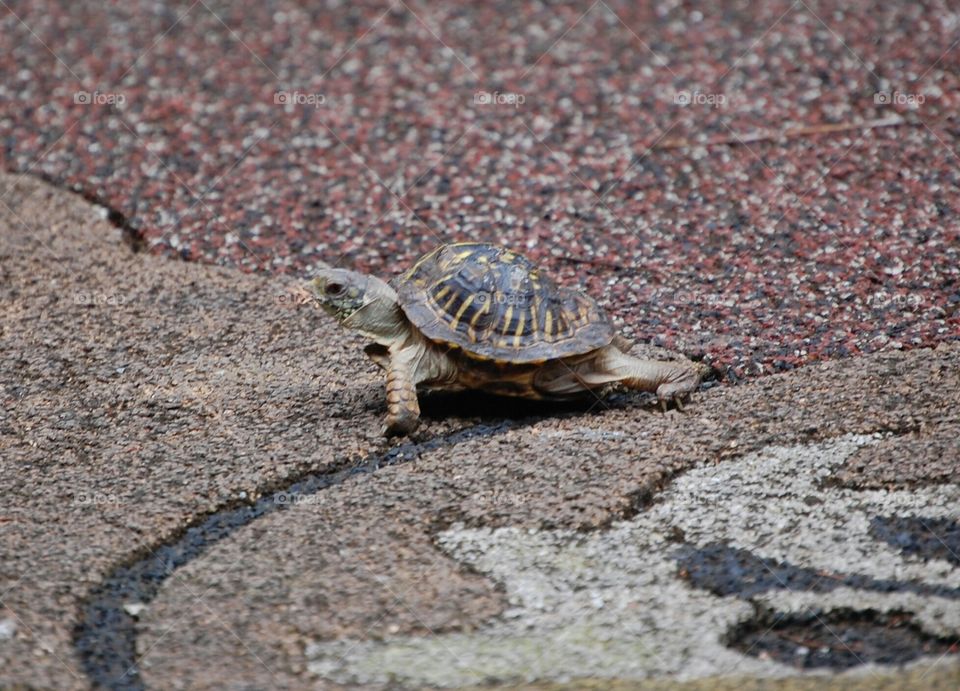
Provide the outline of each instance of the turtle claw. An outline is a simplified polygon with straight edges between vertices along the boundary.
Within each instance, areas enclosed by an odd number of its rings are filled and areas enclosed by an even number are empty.
[[[392,417],[388,418],[387,422],[381,431],[382,436],[390,437],[401,436],[407,436],[416,430],[419,425],[419,418],[411,415],[403,415],[405,416]]]
[[[683,401],[684,393],[678,393],[670,396],[663,396],[658,398],[662,412],[667,414],[669,407],[669,403],[672,403],[675,409],[680,412],[685,412],[685,406]]]
[[[683,401],[692,391],[696,390],[700,382],[699,376],[694,369],[684,369],[679,371],[679,375],[674,377],[674,381],[668,381],[657,387],[656,392],[661,405],[661,409],[666,413],[668,406],[668,402],[672,402],[677,410],[683,412],[685,408]]]

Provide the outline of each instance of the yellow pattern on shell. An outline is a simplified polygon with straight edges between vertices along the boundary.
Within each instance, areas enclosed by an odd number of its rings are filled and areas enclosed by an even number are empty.
[[[501,332],[502,335],[506,335],[508,332],[513,312],[513,305],[509,305],[504,315],[503,326]]]
[[[456,329],[458,325],[460,320],[467,309],[474,300],[475,296],[470,294],[464,301],[460,308],[457,312],[450,324],[450,329]]]
[[[525,324],[525,320],[521,318],[518,321],[517,329],[514,335],[514,347],[519,347],[521,342],[521,338],[523,333]]]

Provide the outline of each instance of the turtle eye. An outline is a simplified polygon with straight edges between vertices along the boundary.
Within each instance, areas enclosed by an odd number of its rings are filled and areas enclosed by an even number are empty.
[[[341,295],[344,291],[344,285],[337,283],[328,283],[325,287],[325,293],[329,296],[335,297]]]

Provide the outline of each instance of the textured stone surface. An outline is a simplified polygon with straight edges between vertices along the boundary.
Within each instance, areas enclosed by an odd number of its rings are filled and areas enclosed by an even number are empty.
[[[844,485],[877,488],[901,488],[930,483],[945,483],[956,479],[957,470],[960,465],[960,426],[950,422],[939,424],[925,421],[915,433],[901,437],[891,438],[878,445],[865,448],[852,455],[843,467],[834,476],[834,480]]]
[[[0,176],[0,393],[3,403],[0,431],[0,686],[89,687],[72,640],[88,595],[113,574],[167,546],[206,517],[286,489],[300,477],[351,467],[389,451],[378,435],[383,411],[383,380],[361,354],[359,340],[335,331],[327,319],[290,301],[287,281],[130,253],[101,210],[31,177]],[[960,418],[960,349],[941,346],[838,361],[697,394],[688,413],[661,415],[646,396],[619,396],[573,408],[548,408],[469,397],[436,397],[425,402],[424,442],[461,427],[492,431],[389,457],[394,465],[353,477],[226,532],[198,535],[204,548],[167,575],[156,598],[123,603],[135,634],[142,680],[157,687],[291,686],[314,684],[303,650],[314,641],[480,631],[510,606],[497,583],[436,549],[433,536],[460,523],[465,530],[602,531],[656,509],[658,492],[691,468],[722,467],[768,446],[823,443],[846,434],[895,434],[835,472],[849,492],[893,484],[899,492],[936,492],[958,473],[951,438]],[[521,181],[533,180],[538,215],[558,214],[516,238],[486,221],[457,220],[457,234],[503,238],[545,257],[547,237],[571,251],[649,267],[655,281],[624,272],[605,298],[639,333],[693,353],[676,335],[703,340],[721,365],[753,353],[761,371],[798,335],[822,334],[819,355],[849,355],[880,331],[923,344],[955,336],[955,274],[949,157],[919,125],[897,140],[878,131],[864,139],[865,158],[823,194],[843,193],[831,214],[884,212],[870,238],[840,249],[793,220],[791,253],[757,252],[759,235],[732,239],[705,224],[718,210],[677,185],[767,209],[750,196],[768,173],[748,152],[642,160],[644,179],[628,177],[619,212],[652,224],[639,234],[589,234],[554,210],[599,226],[584,210],[593,193],[575,186],[555,159],[536,159],[548,172],[495,158]],[[144,51],[170,15],[140,22],[138,5],[113,10],[110,24],[96,8],[11,5],[3,15],[4,69],[23,66],[3,87],[4,162],[81,186],[118,207],[140,206],[154,217],[143,225],[149,243],[178,228],[211,260],[237,264],[242,253],[216,250],[227,237],[213,213],[249,213],[256,201],[282,204],[308,185],[276,188],[262,178],[293,144],[272,136],[259,156],[228,171],[245,140],[226,125],[256,126],[238,105],[226,119],[222,100],[193,124],[173,91],[196,71],[189,52],[215,46],[227,35],[212,14],[183,28],[143,59],[182,66],[142,94],[157,110],[138,110],[140,136],[176,137],[170,148],[141,148],[108,113],[88,109],[59,144],[60,120],[73,106],[67,72],[17,20],[21,15],[54,50],[91,62],[82,79],[96,79],[138,34]],[[360,181],[351,156],[321,156],[306,146],[313,176],[332,174],[330,222],[314,253],[330,258],[358,234],[342,211],[363,208],[373,184]],[[383,269],[385,256],[400,263],[431,238],[397,221],[348,260]],[[470,176],[490,168],[478,141],[468,140],[460,169],[445,172],[462,204],[488,204],[493,194]],[[582,162],[595,150],[624,157],[628,150],[600,146],[611,130],[570,117],[556,146]],[[552,261],[567,282],[580,274],[599,296],[614,275],[599,266]],[[232,83],[217,68],[243,79],[248,59],[224,49],[208,78],[230,98]],[[367,154],[388,168],[412,157],[423,164],[421,148],[394,137],[407,155],[371,139]],[[196,208],[156,157],[214,191]],[[813,311],[801,290],[814,263],[834,266],[838,283],[828,274]],[[811,160],[841,152],[841,136],[822,149],[809,143],[763,144],[768,153],[805,151]],[[899,310],[915,288],[920,301],[943,299],[944,312]],[[718,233],[714,242],[684,241],[672,224]],[[813,175],[817,167],[804,158],[783,162],[784,174]],[[519,131],[501,150],[522,158],[528,136]],[[885,309],[864,312],[875,285],[890,298]],[[849,198],[878,188],[885,181],[882,206]],[[930,175],[919,180],[892,162],[897,154]],[[837,608],[849,600],[849,590],[814,596]],[[678,297],[691,280],[707,282],[697,298]],[[936,670],[914,684],[956,679],[954,672]],[[723,296],[707,310],[688,308],[706,295]],[[791,208],[767,178],[766,198]],[[743,298],[756,292],[777,304],[768,309]],[[838,303],[833,289],[850,283],[857,291]],[[97,41],[84,43],[80,34],[61,28],[83,25]],[[581,175],[607,180],[600,160]],[[528,203],[530,194],[496,194],[509,203]],[[200,125],[224,138],[202,141],[194,136]],[[251,27],[266,19],[265,10],[245,15]],[[703,184],[706,179],[735,181],[722,190]],[[438,205],[437,222],[460,215]],[[950,12],[932,32],[950,31]],[[750,215],[742,228],[768,228]],[[576,20],[565,7],[551,21]],[[108,35],[116,52],[97,49]],[[937,67],[932,79],[955,78]],[[344,127],[369,121],[344,117]]]
[[[583,282],[637,336],[692,355],[704,354],[736,378],[859,353],[926,345],[960,336],[957,174],[958,10],[947,0],[900,3],[871,0],[672,2],[449,2],[439,5],[405,0],[299,4],[291,0],[130,1],[119,6],[46,0],[6,3],[0,12],[0,160],[6,169],[33,172],[104,202],[156,252],[273,273],[295,272],[322,260],[393,275],[441,240],[498,240],[531,254],[570,284]]]

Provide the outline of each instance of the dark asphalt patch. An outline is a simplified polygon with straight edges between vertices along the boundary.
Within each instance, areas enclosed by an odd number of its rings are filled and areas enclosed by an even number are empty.
[[[870,531],[873,536],[900,550],[904,555],[919,556],[925,559],[942,559],[960,567],[960,522],[943,518],[927,518],[915,517],[875,517],[871,523]]]
[[[881,613],[871,610],[840,609],[789,614],[759,607],[756,616],[732,628],[727,637],[728,646],[752,656],[766,656],[801,669],[824,668],[840,670],[872,662],[880,664],[900,664],[925,656],[960,652],[956,641],[927,633],[914,623],[912,614],[901,612]],[[861,574],[828,573],[756,556],[748,551],[721,544],[713,544],[700,549],[685,544],[675,552],[681,575],[693,585],[721,596],[735,596],[745,600],[775,590],[826,593],[842,587],[885,593],[907,591],[921,595],[960,599],[960,589],[887,579],[877,579]],[[930,521],[925,528],[923,519],[886,520],[878,517],[872,522],[871,533],[914,554],[942,557],[950,548],[931,533],[956,538],[956,521]],[[941,544],[940,550],[933,546],[932,541]]]
[[[912,581],[899,581],[891,579],[877,579],[866,575],[853,573],[828,573],[759,557],[746,550],[719,543],[715,543],[702,548],[683,545],[675,553],[681,577],[687,580],[695,587],[702,588],[720,596],[734,595],[746,600],[773,590],[787,590],[801,592],[830,592],[842,586],[881,593],[900,592],[912,592],[918,595],[960,599],[960,589],[929,585]]]
[[[480,425],[422,442],[402,444],[352,467],[334,472],[308,475],[287,486],[248,505],[224,508],[187,529],[174,540],[152,549],[148,555],[131,564],[119,567],[109,574],[100,585],[92,590],[89,598],[82,608],[82,618],[74,633],[74,643],[90,680],[97,688],[120,689],[145,689],[138,669],[136,647],[136,619],[123,608],[131,603],[146,604],[152,600],[171,574],[205,552],[208,548],[264,515],[293,506],[297,500],[338,484],[351,477],[412,460],[423,453],[471,439],[492,437],[514,426],[504,422],[497,426]]]
[[[882,613],[872,610],[854,610],[850,609],[810,612],[800,615],[782,613],[762,608],[756,617],[734,628],[728,637],[728,645],[749,655],[757,657],[765,656],[800,669],[826,668],[833,670],[842,670],[870,663],[893,665],[906,663],[924,656],[938,656],[960,653],[958,641],[929,634],[917,625],[912,614],[907,612]]]

